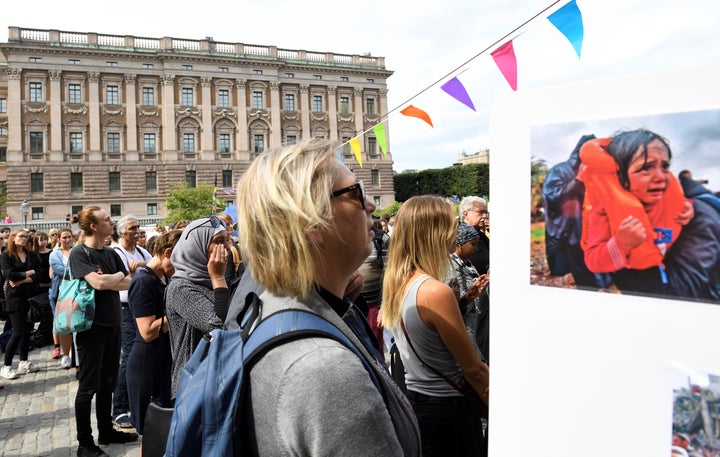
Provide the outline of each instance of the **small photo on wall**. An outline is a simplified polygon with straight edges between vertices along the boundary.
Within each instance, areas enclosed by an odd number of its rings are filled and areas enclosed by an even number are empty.
[[[720,110],[704,110],[546,125],[534,125],[531,129],[531,173],[530,282],[534,285],[705,302],[720,304],[720,156]]]
[[[672,424],[671,457],[720,457],[720,375],[698,372],[681,380],[674,386],[672,396]]]

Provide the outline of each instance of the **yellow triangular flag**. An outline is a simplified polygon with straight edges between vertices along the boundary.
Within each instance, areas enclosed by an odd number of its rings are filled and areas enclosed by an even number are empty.
[[[362,168],[362,163],[361,148],[358,137],[357,137],[350,139],[349,143],[354,153],[355,157],[361,168]]]
[[[384,156],[387,157],[387,148],[384,124],[380,123],[373,127],[373,132],[374,132],[380,148]]]

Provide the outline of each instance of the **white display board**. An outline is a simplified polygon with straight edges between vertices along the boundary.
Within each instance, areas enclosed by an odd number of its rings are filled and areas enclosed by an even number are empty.
[[[654,131],[652,123],[659,116],[720,110],[720,65],[710,65],[662,74],[650,74],[621,79],[594,81],[498,96],[492,100],[491,123],[491,285],[491,383],[490,456],[523,456],[582,457],[603,456],[662,457],[670,455],[672,412],[672,388],[687,370],[720,374],[720,305],[530,285],[530,163],[535,151],[542,150],[538,139],[549,132],[568,133],[553,160],[566,160],[581,134],[593,133],[599,137],[610,136],[617,130],[644,127]],[[690,158],[692,146],[680,147],[691,139],[656,130],[668,138],[673,149],[672,171],[676,174]],[[710,173],[710,187],[720,191],[720,141],[716,141],[715,163],[694,173]],[[720,120],[709,124],[720,138]]]

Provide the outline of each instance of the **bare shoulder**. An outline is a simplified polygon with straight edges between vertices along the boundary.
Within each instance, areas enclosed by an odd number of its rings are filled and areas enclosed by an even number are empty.
[[[431,278],[423,282],[418,291],[422,295],[429,299],[442,300],[452,300],[454,296],[452,289],[446,284],[434,278]]]

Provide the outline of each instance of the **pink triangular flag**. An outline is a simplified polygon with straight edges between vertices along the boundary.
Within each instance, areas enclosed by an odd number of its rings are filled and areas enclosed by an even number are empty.
[[[475,111],[474,104],[469,96],[467,91],[463,85],[458,79],[457,77],[454,77],[441,86],[441,90],[442,89],[456,99],[470,108]]]
[[[491,54],[501,72],[513,90],[513,91],[517,91],[517,63],[512,41],[509,41],[496,50]]]

